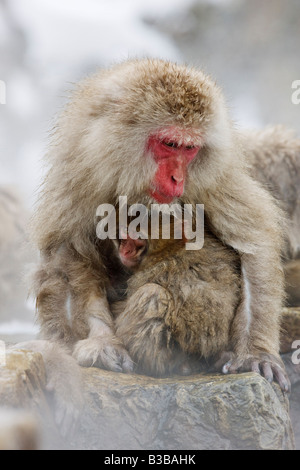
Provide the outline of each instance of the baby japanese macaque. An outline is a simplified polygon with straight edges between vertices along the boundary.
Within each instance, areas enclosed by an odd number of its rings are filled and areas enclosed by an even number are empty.
[[[186,250],[186,239],[162,239],[160,230],[160,239],[131,238],[130,235],[120,237],[117,243],[120,259],[125,266],[131,269],[133,274],[128,281],[127,300],[115,303],[111,307],[116,316],[116,334],[122,341],[136,365],[136,372],[157,376],[165,376],[173,373],[186,374],[202,370],[213,369],[222,357],[230,357],[238,340],[235,336],[238,332],[234,325],[238,306],[241,300],[241,268],[238,254],[224,245],[206,229],[203,248],[199,250]],[[252,368],[271,382],[274,376],[284,390],[288,390],[289,385],[280,356],[273,359],[276,364],[272,369],[263,364],[260,368],[254,361]],[[174,218],[171,222],[171,233],[173,233]],[[223,367],[223,373],[229,372]]]

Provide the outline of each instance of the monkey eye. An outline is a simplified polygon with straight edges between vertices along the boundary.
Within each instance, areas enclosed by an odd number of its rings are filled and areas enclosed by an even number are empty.
[[[164,145],[169,146],[167,147],[178,148],[178,144],[176,142],[172,142],[173,141],[169,142],[164,142]]]
[[[195,146],[191,145],[189,145],[185,147],[187,151],[188,150],[191,150],[195,148]]]

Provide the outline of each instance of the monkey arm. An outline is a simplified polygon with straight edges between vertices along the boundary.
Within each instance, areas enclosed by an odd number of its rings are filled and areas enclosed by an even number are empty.
[[[75,345],[73,351],[73,356],[80,365],[87,367],[94,366],[118,372],[130,372],[133,368],[133,364],[121,341],[115,335],[115,330],[112,316],[106,296],[106,290],[104,282],[105,278],[105,273],[101,271],[101,265],[98,265],[98,269],[95,271],[88,261],[78,258],[72,263],[72,276],[70,279],[70,284],[72,291],[71,307],[73,322],[73,330],[77,338],[81,338]]]
[[[56,252],[43,257],[42,265],[35,275],[35,290],[37,297],[38,320],[41,326],[41,338],[60,343],[69,347],[78,363],[83,366],[96,366],[118,371],[132,371],[132,362],[121,342],[115,337],[113,320],[106,297],[106,273],[100,262],[95,269],[89,258],[82,256],[72,247],[63,243]]]
[[[214,231],[223,242],[237,250],[241,255],[242,298],[233,323],[233,339],[235,358],[224,366],[223,372],[233,372],[239,369],[259,371],[261,367],[264,376],[271,381],[274,373],[283,390],[287,390],[289,386],[279,355],[280,314],[284,297],[284,280],[281,262],[281,254],[283,247],[283,216],[280,210],[267,192],[248,175],[244,174],[234,180],[231,175],[231,184],[225,181],[220,183],[220,187],[226,189],[210,193],[206,196],[205,209]]]
[[[74,339],[72,328],[68,320],[67,304],[69,289],[68,280],[63,272],[55,268],[52,262],[48,260],[39,267],[35,274],[33,290],[36,295],[36,305],[38,322],[40,326],[40,338],[70,346]]]
[[[94,366],[118,372],[131,372],[133,369],[133,363],[122,343],[115,335],[113,322],[107,301],[106,299],[91,295],[86,305],[81,305],[80,298],[77,297],[75,302],[76,310],[82,306],[85,310],[89,327],[88,338],[76,342],[73,352],[73,356],[80,365],[87,367]]]

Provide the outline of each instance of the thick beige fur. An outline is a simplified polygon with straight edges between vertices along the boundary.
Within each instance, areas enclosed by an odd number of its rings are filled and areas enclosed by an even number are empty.
[[[246,151],[247,160],[251,166],[251,174],[264,185],[267,190],[271,192],[287,215],[286,238],[286,243],[284,253],[286,288],[288,296],[288,304],[293,306],[300,305],[300,262],[299,258],[300,254],[300,138],[296,136],[294,132],[281,126],[274,126],[261,131],[251,131],[243,132],[244,147]]]
[[[300,138],[296,136],[294,132],[281,126],[274,126],[261,131],[253,131],[243,132],[244,146],[246,153],[247,159],[251,166],[251,174],[267,188],[273,195],[288,215],[287,222],[287,250],[286,257],[289,259],[295,258],[300,252]]]

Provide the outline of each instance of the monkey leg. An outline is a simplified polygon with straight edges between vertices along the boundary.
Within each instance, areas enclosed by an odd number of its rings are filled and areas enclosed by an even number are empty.
[[[91,294],[88,298],[77,293],[72,299],[72,309],[74,317],[77,317],[76,328],[78,331],[78,325],[83,324],[80,320],[83,311],[89,329],[88,334],[84,334],[84,338],[77,342],[74,347],[73,356],[81,366],[88,367],[97,367],[118,372],[131,372],[133,369],[133,363],[121,340],[115,334],[113,322],[109,307],[106,299]]]
[[[284,393],[290,390],[290,384],[279,354],[280,313],[282,306],[283,278],[282,270],[279,262],[274,268],[271,276],[266,281],[264,272],[256,264],[255,258],[250,255],[243,254],[241,259],[242,271],[242,279],[241,300],[232,323],[231,332],[233,357],[223,365],[222,373],[235,373],[241,371],[253,371],[259,373],[270,382],[276,379]],[[253,278],[249,278],[249,273],[257,278],[261,275],[260,284],[252,285]],[[262,285],[259,302],[255,297],[253,291]],[[261,252],[261,264],[264,259],[265,253]],[[265,265],[268,257],[266,256]]]
[[[118,372],[131,372],[133,369],[133,363],[121,340],[116,337],[113,319],[107,299],[105,290],[100,288],[92,273],[86,270],[84,279],[79,284],[77,275],[75,284],[71,281],[72,288],[71,306],[73,321],[73,329],[79,341],[74,345],[73,356],[82,367],[97,367]],[[83,271],[79,266],[79,271]]]
[[[68,318],[67,303],[69,292],[68,281],[64,274],[46,265],[36,272],[34,280],[35,284],[34,288],[36,293],[36,304],[38,316],[38,320],[40,327],[40,337],[43,339],[61,343],[67,345],[73,342],[73,332]]]
[[[121,342],[115,337],[113,320],[106,297],[105,278],[102,271],[93,269],[88,261],[66,245],[62,245],[53,256],[45,256],[42,264],[35,276],[35,291],[37,298],[38,321],[41,327],[41,338],[59,343],[70,348],[79,365],[90,367],[95,366],[116,371],[130,371],[133,367],[131,359]]]
[[[184,375],[189,374],[189,369],[187,361],[187,357],[180,349],[165,322],[165,318],[170,310],[174,310],[174,303],[171,295],[165,288],[153,283],[148,283],[138,289],[127,301],[125,310],[116,318],[116,334],[123,342],[136,365],[135,370],[139,373],[143,373],[154,376],[163,376],[173,372],[180,373]]]

